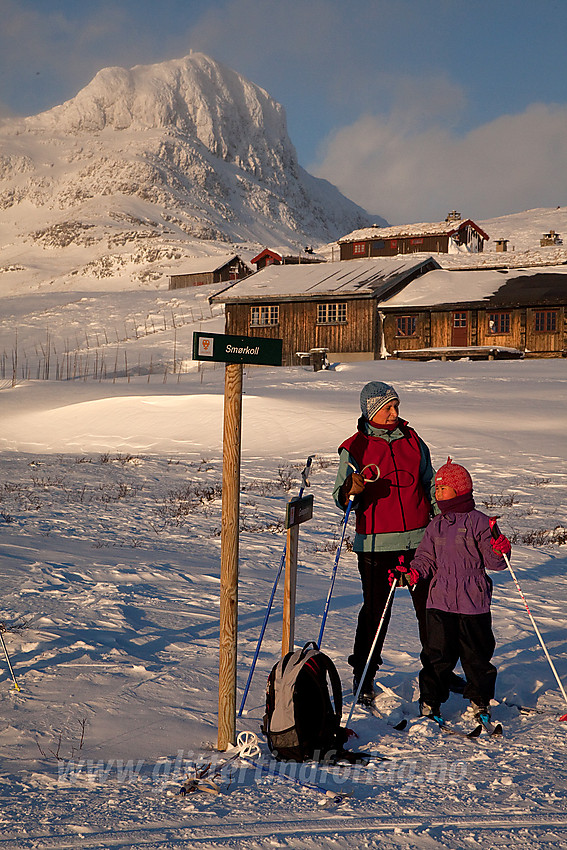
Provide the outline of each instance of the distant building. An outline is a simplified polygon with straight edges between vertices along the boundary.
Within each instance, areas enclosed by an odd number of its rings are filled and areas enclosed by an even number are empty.
[[[378,258],[346,263],[338,261],[321,264],[271,265],[211,297],[210,302],[225,303],[225,333],[239,336],[261,336],[283,339],[283,361],[285,365],[294,365],[318,352],[324,352],[330,360],[364,360],[380,358],[382,340],[379,332],[378,311],[380,302],[430,270],[439,268],[439,264],[431,257],[419,258]]]
[[[544,357],[567,357],[567,266],[546,266],[531,269],[485,270],[434,270],[418,281],[411,282],[398,293],[382,301],[379,308],[385,356],[417,360],[509,356]]]
[[[549,233],[544,234],[540,240],[540,246],[542,247],[546,246],[559,245],[563,244],[562,240],[560,237],[560,235],[553,230],[550,230]]]
[[[325,258],[317,255],[311,248],[305,248],[304,251],[293,254],[281,252],[275,249],[268,248],[264,248],[257,256],[251,259],[251,264],[256,265],[256,269],[259,270],[269,265],[290,265],[305,263],[318,263],[325,262]]]
[[[462,220],[459,212],[451,211],[444,222],[432,223],[423,223],[385,227],[375,226],[354,231],[338,240],[341,260],[346,260],[423,252],[428,253],[478,253],[483,251],[485,242],[489,240],[489,236],[476,224],[470,219]]]
[[[495,240],[495,244],[496,252],[507,252],[509,240],[502,238]]]
[[[237,281],[253,273],[251,267],[236,254],[219,256],[199,258],[187,263],[183,273],[171,275],[169,279],[169,290],[194,286],[207,285],[227,281]]]

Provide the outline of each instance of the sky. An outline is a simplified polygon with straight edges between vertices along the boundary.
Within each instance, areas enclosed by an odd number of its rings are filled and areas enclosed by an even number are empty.
[[[0,0],[0,117],[36,114],[73,97],[102,67],[157,63],[200,50],[258,84],[286,108],[289,132],[301,165],[314,175],[328,179],[357,204],[393,224],[442,220],[451,209],[478,221],[534,208],[567,205],[567,0],[364,0],[159,0]]]

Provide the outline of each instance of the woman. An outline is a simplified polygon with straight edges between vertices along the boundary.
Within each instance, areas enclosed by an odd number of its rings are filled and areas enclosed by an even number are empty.
[[[353,650],[348,660],[353,669],[353,689],[356,694],[379,621],[385,609],[390,589],[388,573],[403,564],[408,568],[432,515],[438,512],[434,498],[434,473],[428,447],[407,422],[399,417],[399,397],[394,387],[380,381],[372,381],[363,387],[360,398],[362,416],[359,420],[357,432],[342,443],[339,449],[339,467],[333,493],[336,504],[345,511],[351,495],[356,516],[356,532],[353,549],[357,554],[363,594],[363,604],[359,614]],[[368,704],[374,697],[373,681],[381,660],[381,652],[391,612],[389,609],[360,693],[359,701]],[[428,583],[422,580],[411,596],[418,622],[421,645],[425,646],[425,611]],[[365,467],[374,464],[381,470],[377,480],[368,482],[362,473]]]

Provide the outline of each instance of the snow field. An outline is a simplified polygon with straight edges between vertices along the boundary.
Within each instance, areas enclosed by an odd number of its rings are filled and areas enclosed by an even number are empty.
[[[494,716],[505,724],[505,738],[468,741],[444,736],[428,721],[416,721],[418,647],[416,623],[406,590],[397,593],[379,678],[397,697],[385,693],[376,700],[384,720],[356,708],[352,724],[359,737],[352,745],[374,756],[366,768],[297,766],[295,776],[353,793],[337,806],[320,807],[320,795],[279,776],[262,740],[262,763],[272,766],[272,777],[238,762],[233,779],[223,776],[220,795],[176,795],[180,781],[192,765],[216,760],[223,370],[188,370],[165,382],[146,375],[97,380],[5,382],[0,392],[3,425],[0,437],[0,563],[3,593],[0,620],[28,625],[5,636],[21,692],[14,693],[6,666],[0,662],[2,847],[202,847],[404,847],[419,850],[466,846],[565,847],[565,726],[555,720],[565,707],[508,571],[494,575],[493,614],[499,675]],[[238,703],[243,689],[282,550],[285,503],[299,488],[299,474],[309,453],[315,455],[311,484],[315,517],[300,527],[296,644],[318,634],[341,517],[331,499],[339,442],[355,429],[361,385],[374,378],[394,383],[401,396],[402,413],[428,442],[437,468],[450,455],[471,469],[478,508],[501,515],[500,525],[514,540],[513,565],[563,681],[567,681],[565,546],[565,362],[551,361],[427,363],[378,362],[342,364],[319,374],[302,369],[246,369],[244,385],[240,561]],[[360,601],[356,558],[343,549],[323,646],[339,667],[348,712],[351,680],[347,663]],[[281,650],[281,593],[279,589],[240,728],[259,732],[266,675]],[[69,329],[64,310],[49,315],[52,340],[62,340]],[[27,304],[0,336],[1,347],[16,324],[32,323],[33,305]],[[454,695],[446,705],[448,718],[459,724],[466,704]],[[132,358],[144,358],[151,336],[132,340]],[[396,732],[385,720],[408,716],[409,732]],[[544,713],[524,715],[503,700],[539,708]],[[94,324],[97,306],[93,300],[80,321]],[[165,360],[173,337],[164,337]]]

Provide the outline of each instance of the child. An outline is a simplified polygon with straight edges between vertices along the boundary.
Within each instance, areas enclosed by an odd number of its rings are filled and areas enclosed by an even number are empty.
[[[491,624],[490,608],[492,583],[485,570],[504,570],[506,565],[503,555],[511,552],[510,542],[502,533],[495,541],[491,535],[488,516],[475,509],[472,480],[468,471],[448,458],[447,463],[435,475],[435,497],[441,513],[431,521],[417,550],[407,577],[412,585],[423,578],[431,578],[427,602],[426,621],[427,643],[423,668],[420,674],[420,713],[425,716],[439,716],[440,704],[447,700],[449,695],[448,681],[459,658],[468,681],[463,695],[470,700],[476,718],[490,716],[490,702],[493,697],[497,672],[491,661],[495,645]]]

